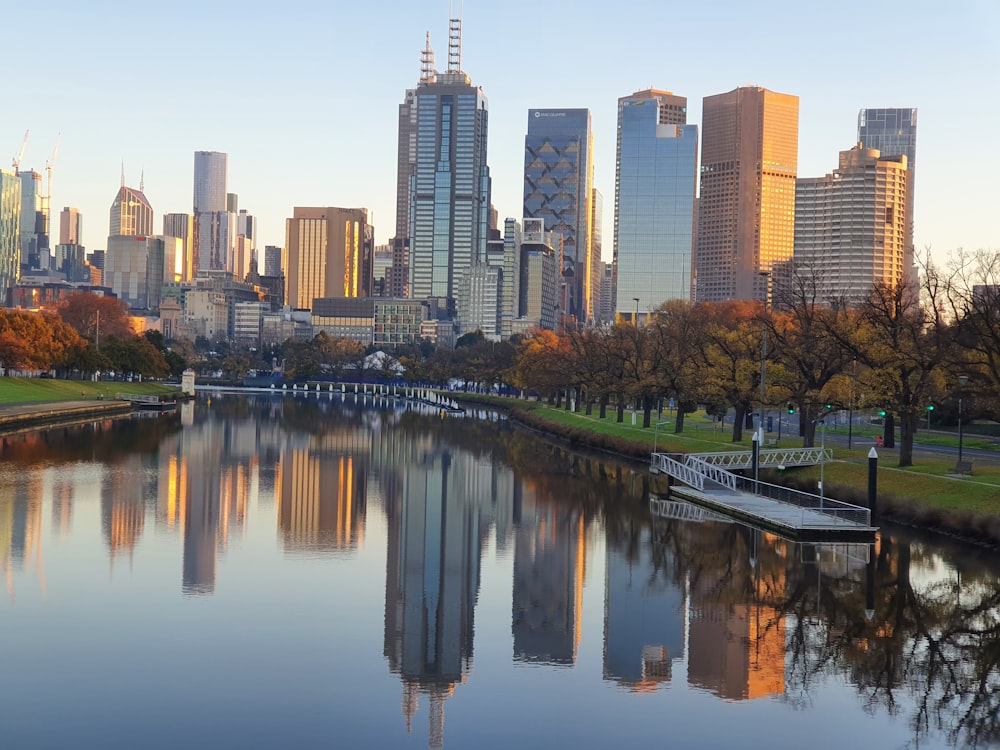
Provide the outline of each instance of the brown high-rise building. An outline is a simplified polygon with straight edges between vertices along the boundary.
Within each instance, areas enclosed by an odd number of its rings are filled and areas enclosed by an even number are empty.
[[[797,169],[798,97],[757,87],[741,87],[727,93],[706,97],[703,101],[701,173],[695,257],[694,297],[696,301],[720,301],[732,299],[764,299],[772,266],[792,258],[794,245],[795,182]]]
[[[78,208],[72,207],[64,207],[60,215],[60,244],[66,245],[67,244],[78,245],[82,244],[81,238],[82,232],[82,216]]]
[[[314,299],[326,297],[368,297],[373,295],[374,275],[373,263],[374,247],[374,229],[368,222],[368,209],[322,207],[294,207],[292,218],[286,220],[286,303],[297,309],[312,309]]]

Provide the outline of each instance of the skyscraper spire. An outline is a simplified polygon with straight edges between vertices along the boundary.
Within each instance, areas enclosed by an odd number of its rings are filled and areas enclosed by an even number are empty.
[[[421,69],[420,84],[426,84],[432,82],[435,76],[435,68],[434,70],[435,58],[434,53],[430,45],[430,32],[426,31],[426,38],[425,47],[421,54]]]
[[[142,169],[140,175],[140,179],[139,190],[140,192],[144,192],[144,169]]]
[[[125,187],[125,179],[124,162],[122,159],[121,166],[121,187]]]

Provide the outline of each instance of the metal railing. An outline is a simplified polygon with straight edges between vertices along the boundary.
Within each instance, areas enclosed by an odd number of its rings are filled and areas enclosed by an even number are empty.
[[[852,524],[859,524],[867,528],[871,526],[871,512],[868,508],[847,503],[827,497],[804,492],[790,488],[758,481],[737,475],[736,489],[743,492],[760,496],[797,507],[802,510],[801,528],[829,528],[829,523],[810,522],[807,512],[818,513]]]
[[[118,400],[124,400],[136,403],[146,403],[155,404],[161,401],[160,397],[155,395],[119,393],[116,396]]]
[[[664,473],[699,490],[704,490],[706,481],[714,482],[735,492],[737,476],[718,466],[705,462],[690,454],[674,454],[652,453],[650,469],[654,473]]]
[[[663,473],[699,490],[704,490],[704,483],[706,476],[696,467],[676,459],[668,454],[654,452],[651,456],[651,470],[655,473]]]
[[[806,466],[832,461],[832,450],[823,448],[790,448],[788,449],[767,449],[759,451],[759,467],[775,467]],[[688,454],[691,458],[696,458],[706,463],[732,469],[741,469],[752,468],[752,451],[728,451],[723,452]]]
[[[672,500],[656,495],[650,495],[650,514],[660,518],[688,521],[701,523],[707,521],[727,523],[734,523],[733,519],[688,502]]]

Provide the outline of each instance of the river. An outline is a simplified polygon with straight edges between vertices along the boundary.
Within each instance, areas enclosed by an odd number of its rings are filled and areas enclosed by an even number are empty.
[[[996,554],[884,527],[875,545],[800,544],[663,499],[642,465],[566,449],[485,412],[451,415],[420,405],[351,395],[241,396],[213,394],[169,414],[110,419],[0,438],[0,566],[7,592],[0,606],[0,741],[4,748],[350,747],[355,748],[597,748],[639,746],[690,748],[996,747],[1000,740],[1000,565]]]

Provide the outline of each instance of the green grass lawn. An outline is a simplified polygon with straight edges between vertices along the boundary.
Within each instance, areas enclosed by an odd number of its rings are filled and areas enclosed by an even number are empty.
[[[895,465],[896,456],[884,452],[879,464],[878,488],[880,496],[889,495],[901,500],[911,500],[947,510],[967,510],[990,515],[1000,515],[1000,456],[996,464],[975,463],[973,476],[951,476],[954,460],[915,457],[915,466],[900,468]],[[731,423],[723,430],[702,412],[686,415],[684,434],[673,435],[674,422],[671,415],[664,415],[659,428],[642,428],[642,413],[636,414],[636,425],[632,425],[631,412],[626,411],[624,423],[617,423],[615,412],[609,409],[605,420],[600,420],[596,408],[591,416],[553,407],[541,402],[528,402],[476,396],[476,401],[488,401],[507,408],[514,404],[556,424],[579,428],[627,440],[652,451],[655,439],[656,451],[681,453],[750,450],[752,432],[745,430],[743,441],[734,444],[731,439]],[[834,460],[823,468],[824,481],[832,493],[837,486],[850,488],[856,496],[866,497],[868,472],[868,453],[872,446],[868,444],[852,448],[832,447]],[[790,469],[783,473],[814,492],[820,477],[820,466]],[[782,437],[778,447],[801,447],[801,437],[793,434]],[[957,445],[957,437],[937,434],[939,444]],[[854,435],[873,438],[879,432],[873,428],[869,433],[854,431]],[[971,446],[967,435],[964,445]],[[846,428],[837,432],[846,435]]]
[[[102,396],[106,399],[113,399],[116,393],[145,394],[172,393],[180,391],[177,387],[154,382],[93,382],[89,381],[30,378],[0,377],[0,405],[10,405],[92,399]]]

